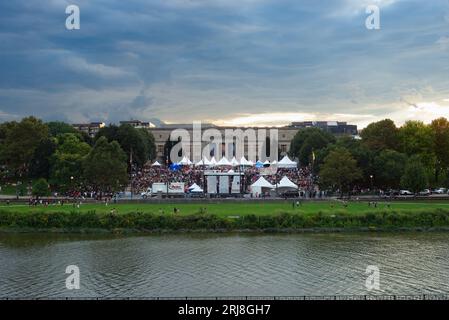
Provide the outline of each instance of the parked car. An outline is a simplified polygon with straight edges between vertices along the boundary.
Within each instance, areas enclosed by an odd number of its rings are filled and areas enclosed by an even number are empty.
[[[438,194],[445,194],[446,192],[446,188],[439,188],[434,190],[433,189],[433,193]]]
[[[404,196],[410,195],[414,195],[414,193],[408,190],[400,190],[400,195],[406,195]]]
[[[428,189],[424,189],[423,191],[419,192],[419,195],[422,196],[427,196],[431,194],[431,191]]]
[[[397,196],[401,193],[397,190],[387,190],[389,191],[385,191],[384,195],[387,196],[393,197],[391,196]]]

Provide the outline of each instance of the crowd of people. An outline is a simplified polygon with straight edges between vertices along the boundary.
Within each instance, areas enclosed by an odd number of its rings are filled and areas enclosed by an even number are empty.
[[[237,167],[223,166],[211,168],[200,166],[181,166],[175,170],[165,166],[153,166],[149,164],[138,170],[135,167],[131,176],[131,183],[132,191],[137,194],[148,190],[155,183],[160,183],[183,182],[187,192],[187,188],[195,183],[203,189],[205,185],[204,180],[204,171],[209,170],[227,172],[231,170],[243,172],[243,176],[242,181],[245,191],[249,191],[250,185],[254,183],[262,174],[266,180],[273,184],[278,183],[285,176],[287,177],[302,190],[310,190],[314,189],[314,182],[312,173],[310,167],[292,168],[271,168],[271,170],[266,170],[266,168],[246,167]]]

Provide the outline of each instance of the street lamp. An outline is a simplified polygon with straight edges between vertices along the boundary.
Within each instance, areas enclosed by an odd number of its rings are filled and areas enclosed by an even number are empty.
[[[370,177],[371,185],[371,191],[373,191],[373,179],[374,177],[371,173]]]

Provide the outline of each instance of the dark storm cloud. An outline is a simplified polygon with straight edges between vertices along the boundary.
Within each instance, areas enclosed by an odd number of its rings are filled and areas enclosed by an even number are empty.
[[[448,73],[449,25],[447,1],[438,0],[429,5],[422,1],[392,0],[363,1],[349,0],[326,1],[262,0],[142,0],[122,1],[118,0],[36,1],[19,0],[0,2],[0,121],[31,114],[50,119],[59,119],[73,122],[93,120],[114,121],[131,118],[149,119],[154,117],[183,122],[195,119],[218,120],[249,113],[272,112],[292,112],[337,114],[344,113],[375,117],[387,116],[391,105],[410,92],[424,99],[434,99],[448,93]],[[365,28],[365,7],[372,2],[381,6],[381,30],[372,32]],[[81,12],[81,30],[65,30],[65,7],[70,4],[79,5]]]

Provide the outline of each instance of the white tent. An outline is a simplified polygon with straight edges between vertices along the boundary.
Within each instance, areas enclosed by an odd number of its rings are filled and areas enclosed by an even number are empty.
[[[278,162],[275,160],[273,160],[271,164],[272,165],[277,165]]]
[[[189,158],[188,159],[185,155],[179,163],[181,165],[191,165],[192,163]]]
[[[243,155],[242,158],[240,160],[240,165],[243,166],[249,166],[251,165],[247,159],[246,161],[246,159]]]
[[[264,161],[266,162],[263,163],[263,165],[270,165],[270,161],[268,159]]]
[[[204,164],[203,160],[201,160],[194,165],[199,166],[205,165]]]
[[[203,165],[210,166],[211,164],[211,163],[205,156],[202,161],[203,161]]]
[[[192,189],[199,188],[199,186],[195,183],[194,183],[188,188],[189,190]]]
[[[154,166],[161,166],[161,164],[157,161],[156,161],[151,165]]]
[[[239,164],[239,163],[234,156],[231,161],[231,165],[234,166],[238,166]]]
[[[217,162],[214,156],[213,156],[210,161],[210,165],[213,166],[217,165]]]
[[[291,181],[287,176],[284,176],[277,185],[277,188],[285,188],[298,189],[298,186]]]
[[[192,193],[203,193],[203,189],[202,188],[198,186],[197,188],[190,189],[188,190]]]
[[[230,166],[232,165],[226,157],[222,157],[218,163],[217,164],[217,165],[222,166]]]
[[[278,167],[281,168],[295,168],[297,167],[297,163],[289,159],[289,158],[287,155],[283,157],[283,159],[278,162]]]
[[[251,185],[251,192],[253,195],[260,194],[263,192],[263,189],[272,189],[276,187],[271,184],[265,178],[261,176],[258,180]]]
[[[203,189],[195,183],[193,185],[192,183],[192,187],[191,185],[188,189],[190,192],[194,192],[195,194],[195,192],[202,193],[203,191]]]
[[[247,163],[248,166],[254,166],[254,162],[253,162],[250,160],[248,160]]]

